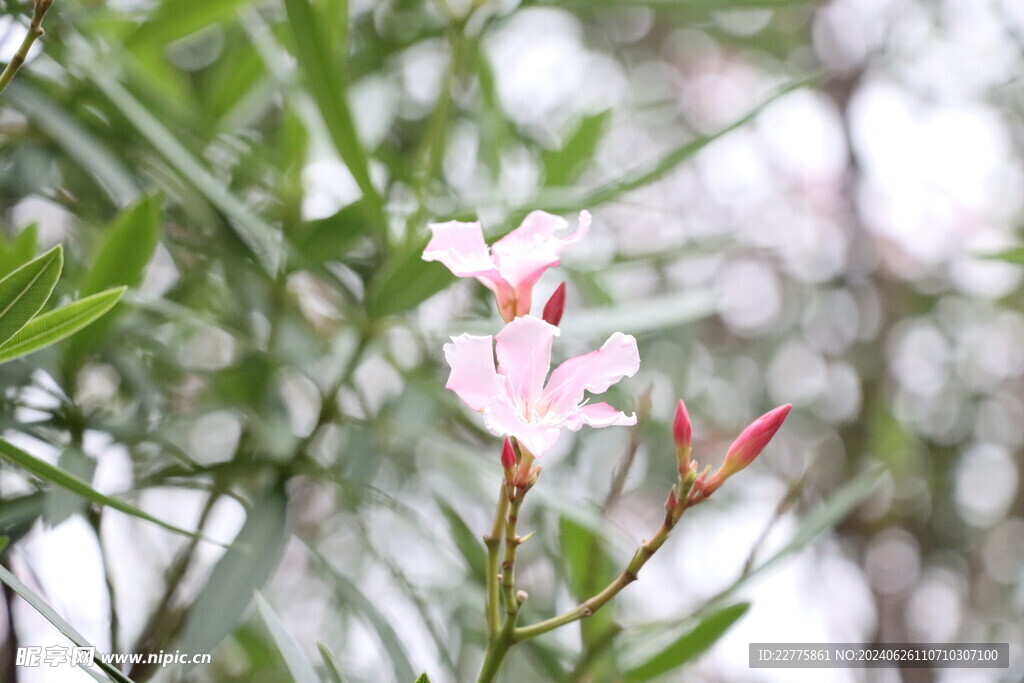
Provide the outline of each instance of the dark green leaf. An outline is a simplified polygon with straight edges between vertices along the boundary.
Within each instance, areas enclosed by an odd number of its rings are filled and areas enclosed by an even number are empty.
[[[89,484],[57,467],[35,457],[23,451],[5,440],[0,439],[0,456],[42,480],[67,490],[89,501],[156,524],[172,532],[196,538],[196,533],[177,527],[152,516],[137,508],[120,500],[94,490]]]
[[[9,340],[0,345],[0,363],[8,362],[53,344],[81,330],[105,314],[119,301],[126,289],[122,287],[98,293],[41,315],[34,318]]]
[[[42,308],[49,298],[62,270],[63,262],[63,249],[59,245],[14,271],[0,281],[0,343],[6,342],[31,320]]]
[[[692,660],[705,651],[724,635],[726,631],[748,611],[750,603],[743,602],[711,613],[704,617],[696,627],[679,638],[666,648],[642,664],[626,672],[625,677],[626,681],[646,681],[671,671]]]
[[[300,233],[293,238],[293,242],[302,255],[312,263],[321,263],[340,259],[355,245],[359,238],[367,234],[371,219],[367,216],[365,200],[359,200],[343,208],[331,216],[307,222]]]
[[[253,598],[254,593],[266,584],[278,563],[288,536],[286,520],[287,497],[281,486],[276,486],[252,504],[245,523],[232,544],[217,563],[191,609],[179,648],[187,652],[210,652],[233,631],[244,616]]]
[[[255,591],[255,598],[258,610],[262,619],[267,626],[273,640],[284,660],[294,683],[321,683],[312,664],[286,630],[275,612],[258,591]]]
[[[0,508],[0,535],[16,541],[29,531],[37,519],[42,515],[45,497],[43,493],[34,493],[5,500]]]

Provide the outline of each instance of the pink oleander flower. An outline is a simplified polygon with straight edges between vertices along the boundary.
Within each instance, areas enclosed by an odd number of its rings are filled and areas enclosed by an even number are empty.
[[[623,413],[606,403],[589,403],[583,399],[585,392],[600,394],[624,377],[633,377],[640,363],[635,337],[616,332],[598,350],[564,361],[548,377],[553,339],[559,335],[559,328],[529,315],[512,320],[494,337],[462,334],[444,346],[445,356],[452,370],[445,388],[452,389],[467,406],[482,413],[486,428],[495,436],[513,436],[535,456],[540,456],[556,443],[563,427],[576,432],[585,425],[596,427],[636,424],[636,416]],[[495,354],[498,362],[495,370]]]
[[[458,277],[474,277],[494,292],[501,316],[507,323],[517,317],[529,314],[534,285],[546,269],[559,265],[561,252],[568,246],[582,238],[589,230],[592,216],[586,211],[580,212],[578,229],[564,237],[554,235],[568,227],[568,221],[542,211],[532,211],[520,226],[499,240],[490,248],[485,244],[480,223],[452,221],[430,225],[433,236],[422,254],[425,261],[439,261]]]

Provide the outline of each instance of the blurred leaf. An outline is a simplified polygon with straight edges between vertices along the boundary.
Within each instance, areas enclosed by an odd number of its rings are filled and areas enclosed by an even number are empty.
[[[439,292],[452,283],[455,278],[442,264],[422,261],[422,251],[426,245],[426,241],[419,241],[392,253],[372,279],[368,288],[366,305],[368,313],[374,318],[402,313],[415,307],[431,296]]]
[[[32,259],[36,252],[38,226],[34,223],[19,232],[13,240],[7,241],[0,246],[0,278],[5,276]]]
[[[31,320],[42,308],[49,298],[62,270],[63,262],[62,248],[58,245],[39,257],[15,270],[0,281],[0,343],[6,342]]]
[[[373,602],[366,597],[361,590],[326,558],[315,549],[310,548],[311,553],[332,576],[339,605],[343,605],[347,608],[359,613],[368,621],[376,635],[386,650],[394,670],[395,680],[414,680],[415,673],[401,639],[387,620],[377,609]]]
[[[244,616],[256,592],[266,584],[277,565],[288,536],[286,520],[287,497],[282,487],[278,484],[251,505],[244,524],[234,541],[214,567],[205,585],[193,604],[178,648],[187,652],[210,652],[233,631]]]
[[[148,195],[132,206],[121,212],[105,230],[90,267],[83,279],[80,290],[83,295],[91,295],[112,287],[137,287],[142,282],[145,270],[156,249],[162,228],[163,216],[160,196]],[[73,358],[79,358],[102,339],[124,306],[120,306],[86,332],[77,336],[68,346],[68,355]]]
[[[704,616],[696,627],[676,640],[669,646],[642,664],[626,672],[625,681],[646,681],[671,671],[692,660],[705,651],[721,638],[735,622],[739,620],[750,608],[750,603],[744,602],[727,607]]]
[[[627,330],[633,334],[653,332],[684,325],[711,315],[716,309],[714,296],[709,291],[690,291],[658,297],[622,300],[611,306],[586,309],[566,318],[561,327],[571,336],[591,337],[604,336],[620,330]]]
[[[287,632],[277,615],[258,590],[254,594],[258,610],[287,666],[294,683],[321,683],[312,664],[293,639]]]
[[[416,680],[415,683],[430,683],[430,680],[427,674],[425,672],[419,676]]]
[[[324,643],[317,643],[318,649],[320,653],[327,670],[331,683],[347,683],[341,669],[340,665],[331,650]]]
[[[766,108],[777,100],[794,91],[806,87],[819,81],[821,76],[817,74],[790,83],[778,89],[759,104],[737,119],[710,135],[700,136],[673,150],[641,171],[635,172],[624,178],[608,184],[586,195],[575,202],[575,206],[586,206],[593,207],[617,198],[626,193],[656,181],[662,178],[713,142],[752,121]]]
[[[359,200],[344,207],[337,212],[327,217],[306,222],[300,233],[293,238],[293,242],[298,250],[312,263],[321,263],[342,258],[357,242],[359,238],[367,234],[371,219],[367,216],[365,200]]]
[[[78,496],[58,487],[51,487],[46,491],[43,518],[48,527],[56,527],[75,514],[85,514],[89,503]],[[91,481],[96,467],[96,461],[83,453],[80,449],[70,446],[63,449],[58,460],[58,467],[73,476],[85,481]]]
[[[246,203],[234,195],[224,183],[207,170],[206,165],[197,160],[164,126],[159,119],[137,100],[100,65],[93,65],[89,74],[99,89],[183,178],[200,192],[218,209],[228,217],[230,225],[237,235],[252,251],[259,263],[270,273],[276,273],[282,259],[282,250],[279,233],[254,213]]]
[[[484,548],[479,538],[466,524],[454,509],[438,497],[435,499],[447,521],[450,529],[453,541],[469,567],[472,576],[482,584],[486,581],[486,564]]]
[[[330,45],[324,26],[325,22],[308,0],[283,0],[293,38],[296,59],[308,87],[316,102],[335,148],[361,191],[369,213],[375,222],[377,230],[382,234],[388,229],[382,200],[372,182],[368,159],[359,140],[347,98],[347,78],[342,59],[347,53],[347,44]],[[347,3],[337,3],[341,6],[336,9],[347,20]],[[344,41],[345,35],[335,35],[334,39]]]
[[[37,519],[42,515],[45,497],[44,493],[33,493],[27,495],[3,500],[0,506],[0,535],[11,540],[16,541],[29,531]]]
[[[615,563],[604,547],[600,533],[564,514],[559,521],[561,552],[568,570],[568,584],[572,595],[577,603],[581,603],[596,594],[613,580],[617,574]],[[619,630],[614,621],[614,610],[608,609],[597,612],[579,625],[584,648],[604,639],[610,629]],[[614,654],[610,648],[605,648],[608,654]]]
[[[57,467],[35,457],[23,451],[5,440],[0,439],[0,456],[37,477],[47,482],[65,489],[89,501],[153,523],[175,533],[191,537],[202,537],[199,534],[177,527],[152,516],[137,508],[120,500],[101,493],[95,490],[85,482]]]
[[[587,164],[593,157],[610,118],[611,110],[582,118],[577,128],[561,149],[544,152],[541,156],[545,171],[545,186],[566,186],[576,181]]]
[[[127,47],[133,48],[139,46],[156,47],[189,35],[214,23],[233,18],[245,0],[164,0],[132,34],[128,36],[125,42]]]
[[[4,567],[0,565],[0,581],[6,584],[73,643],[79,647],[88,648],[95,648],[84,637],[61,617],[49,604],[33,591],[23,584],[17,577]],[[112,665],[103,663],[97,650],[97,655],[94,660],[95,664],[110,676],[114,680],[120,683],[133,683],[130,678],[123,674]],[[0,551],[6,542],[0,542]]]
[[[5,97],[52,139],[88,173],[92,175],[114,204],[120,206],[135,200],[140,192],[131,173],[116,155],[77,121],[68,115],[63,108],[22,80],[12,82],[5,91]]]
[[[110,310],[119,301],[126,288],[122,287],[98,293],[41,315],[34,318],[9,340],[0,345],[0,363],[8,362],[53,344],[75,333],[89,325]]]
[[[1024,264],[1024,247],[1016,247],[996,252],[984,253],[976,254],[979,258],[991,260],[997,260],[1017,264]]]

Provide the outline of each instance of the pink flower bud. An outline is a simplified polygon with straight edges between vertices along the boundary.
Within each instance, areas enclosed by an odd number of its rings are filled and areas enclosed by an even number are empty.
[[[564,312],[566,296],[566,286],[563,281],[556,289],[547,302],[543,310],[542,319],[546,322],[554,326],[558,326],[562,318]]]
[[[720,474],[722,480],[748,466],[763,450],[781,426],[792,407],[790,403],[776,408],[763,415],[750,424],[737,438],[728,450],[725,460],[716,477]]]
[[[689,466],[692,437],[692,428],[689,416],[684,402],[680,399],[678,402],[673,423],[673,436],[677,450],[679,469],[680,473],[684,472]]]
[[[510,439],[505,438],[501,454],[501,462],[503,469],[507,471],[510,470],[516,466],[516,457]]]
[[[665,508],[666,512],[670,513],[676,510],[679,504],[678,499],[676,493],[676,488],[677,487],[673,486],[666,500],[665,504]]]

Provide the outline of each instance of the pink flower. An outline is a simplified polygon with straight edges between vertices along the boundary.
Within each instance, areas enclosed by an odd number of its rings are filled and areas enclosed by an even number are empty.
[[[607,403],[586,403],[584,392],[600,394],[625,376],[633,376],[639,368],[639,357],[635,338],[616,332],[596,351],[567,360],[556,368],[547,379],[553,340],[560,333],[558,328],[532,316],[524,316],[511,321],[494,337],[492,350],[492,336],[460,335],[444,346],[446,358],[452,370],[445,388],[452,389],[467,406],[482,413],[486,428],[497,436],[514,436],[533,455],[540,456],[555,444],[563,427],[577,432],[582,426],[601,427],[636,424],[636,416],[624,414]],[[499,363],[495,370],[494,355]]]
[[[706,482],[699,482],[705,498],[722,485],[728,478],[749,466],[764,449],[782,425],[791,409],[791,404],[785,404],[774,409],[763,415],[747,426],[731,445],[721,466]]]
[[[578,229],[562,238],[554,235],[569,226],[564,219],[542,211],[532,211],[520,226],[499,240],[490,248],[485,244],[480,223],[453,221],[429,225],[434,235],[422,253],[425,261],[440,261],[455,275],[461,277],[474,277],[495,293],[500,314],[506,322],[530,312],[533,286],[547,268],[559,265],[561,252],[588,232],[591,220],[590,214],[585,211],[580,212]]]

